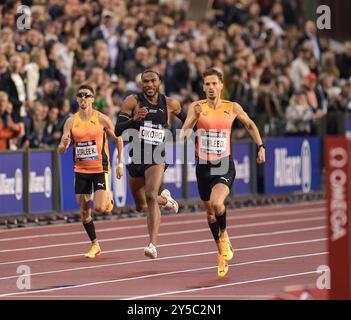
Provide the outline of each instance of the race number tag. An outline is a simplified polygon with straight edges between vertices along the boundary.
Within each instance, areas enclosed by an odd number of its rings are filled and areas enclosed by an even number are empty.
[[[164,140],[165,132],[162,126],[157,125],[153,125],[153,124],[148,122],[144,122],[144,126],[140,126],[139,137],[142,140],[147,144],[158,145],[162,144]]]
[[[227,141],[226,132],[221,132],[209,131],[209,132],[202,130],[200,136],[200,149],[202,153],[211,154],[221,155],[226,153],[227,146],[226,145]]]
[[[96,143],[96,141],[92,140],[94,141],[79,142],[78,141],[75,149],[76,159],[80,161],[98,160],[99,157],[97,148]]]

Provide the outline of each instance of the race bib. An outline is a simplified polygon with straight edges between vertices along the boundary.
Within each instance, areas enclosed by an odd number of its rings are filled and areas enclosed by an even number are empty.
[[[99,157],[97,148],[96,143],[96,141],[92,140],[94,141],[78,142],[77,142],[75,150],[76,159],[80,161],[98,160]]]
[[[201,131],[200,138],[200,150],[202,153],[211,154],[221,155],[226,153],[227,148],[226,143],[227,145],[227,141],[226,132],[213,132]]]
[[[159,145],[163,143],[165,134],[165,130],[161,127],[160,129],[158,125],[152,125],[154,124],[145,122],[143,126],[140,126],[139,134],[139,138],[144,141],[144,143],[155,145]]]

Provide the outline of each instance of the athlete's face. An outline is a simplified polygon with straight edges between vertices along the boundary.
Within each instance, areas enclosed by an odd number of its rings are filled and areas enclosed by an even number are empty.
[[[94,100],[94,96],[90,90],[86,89],[81,89],[77,94],[77,100],[80,108],[84,110],[88,108],[89,107],[91,107]]]
[[[148,72],[144,74],[142,78],[142,89],[144,93],[147,97],[153,97],[159,92],[160,82],[158,75],[152,72]]]
[[[205,93],[207,98],[211,100],[215,100],[216,98],[221,96],[221,93],[223,89],[223,84],[220,80],[216,75],[208,75],[210,76],[206,76],[204,79],[203,89]]]

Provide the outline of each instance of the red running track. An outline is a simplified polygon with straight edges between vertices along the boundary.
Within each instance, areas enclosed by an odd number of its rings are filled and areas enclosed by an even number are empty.
[[[320,201],[289,205],[228,210],[228,230],[235,253],[227,276],[221,279],[217,277],[217,252],[203,212],[162,217],[158,248],[159,259],[151,260],[143,256],[143,249],[148,243],[146,218],[137,218],[96,222],[97,235],[103,251],[101,255],[95,259],[86,259],[83,255],[91,247],[81,224],[71,224],[22,228],[0,231],[0,299],[185,299],[231,299],[271,299],[285,287],[295,285],[315,285],[318,278],[317,267],[327,264],[327,235],[326,202]],[[30,269],[30,290],[19,290],[16,285],[21,282],[18,266],[27,265]]]

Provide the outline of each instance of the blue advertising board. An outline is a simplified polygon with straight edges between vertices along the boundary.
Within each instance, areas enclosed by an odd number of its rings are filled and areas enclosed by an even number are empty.
[[[182,172],[183,162],[182,157],[184,145],[182,142],[177,144],[173,143],[167,143],[165,148],[166,160],[169,166],[168,167],[164,174],[164,178],[163,182],[164,184],[164,188],[170,191],[174,199],[181,199],[183,195],[182,194]]]
[[[349,113],[346,118],[346,136],[351,138],[351,116]]]
[[[0,216],[23,214],[24,212],[24,156],[22,152],[10,152],[8,153],[0,153]]]
[[[247,195],[251,193],[250,158],[250,143],[236,143],[232,145],[232,152],[235,165],[236,172],[236,176],[234,182],[232,190],[235,195]]]
[[[320,180],[321,166],[321,158],[320,139],[317,137],[285,137],[283,138],[267,138],[265,142],[266,148],[265,178],[264,182],[266,194],[276,193],[293,192],[301,191],[306,193],[310,191],[320,190],[321,186]]]
[[[111,189],[113,193],[115,204],[116,207],[130,206],[134,205],[134,201],[130,190],[129,183],[129,176],[128,171],[126,167],[129,158],[128,151],[128,144],[125,144],[124,149],[124,176],[120,179],[116,179],[116,170],[118,155],[117,149],[114,143],[109,143],[110,158],[112,162],[111,165],[111,174],[109,175],[110,181],[110,185],[112,185]]]
[[[52,166],[53,168],[52,160],[53,160],[51,151],[31,151],[29,154],[29,183],[30,205],[29,213],[49,212],[53,210],[53,181]]]
[[[76,201],[75,195],[74,184],[74,172],[73,153],[73,149],[71,146],[64,154],[60,155],[59,159],[60,169],[61,193],[61,209],[64,211],[75,211],[79,209],[79,207]]]
[[[187,151],[187,169],[188,191],[188,198],[190,199],[199,198],[198,188],[196,176],[196,169],[195,150],[195,146],[194,141],[188,139],[187,148],[186,153]],[[183,148],[181,154],[182,159],[184,156],[184,148]]]

